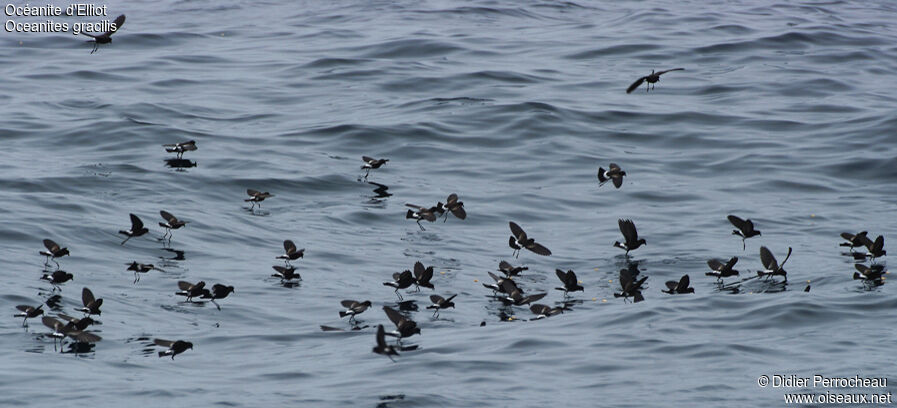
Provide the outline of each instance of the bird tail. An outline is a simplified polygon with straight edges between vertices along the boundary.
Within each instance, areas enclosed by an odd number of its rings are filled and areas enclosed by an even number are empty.
[[[410,219],[414,218],[414,213],[413,211],[409,209],[406,214],[406,219]]]
[[[599,182],[606,182],[608,179],[605,177],[604,176],[605,170],[601,167],[599,167],[597,176],[599,180]]]
[[[854,281],[855,280],[863,279],[859,273],[858,272],[854,272],[853,277]]]
[[[615,241],[613,245],[613,246],[621,249],[625,249],[627,248],[618,241]]]
[[[161,351],[157,353],[159,357],[163,357],[165,356],[167,352],[165,351]]]
[[[340,318],[342,318],[348,315],[350,313],[348,313],[344,311],[340,311],[339,314]]]

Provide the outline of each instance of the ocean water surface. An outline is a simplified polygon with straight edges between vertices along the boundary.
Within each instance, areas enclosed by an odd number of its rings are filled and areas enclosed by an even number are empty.
[[[39,407],[75,402],[88,406],[518,406],[784,406],[784,393],[888,393],[894,388],[758,387],[759,376],[882,377],[897,381],[893,343],[897,291],[891,282],[874,287],[853,279],[855,261],[839,243],[842,231],[884,235],[886,250],[897,237],[897,96],[897,5],[889,1],[401,1],[189,1],[108,2],[109,17],[52,17],[72,24],[128,15],[123,28],[91,55],[93,45],[68,33],[9,33],[0,35],[0,141],[0,262],[3,272],[0,329],[0,406]],[[419,347],[391,360],[371,352],[378,323],[393,328],[382,309],[399,299],[384,283],[418,261],[434,266],[433,290],[399,292],[419,308],[407,313],[423,331],[402,343]],[[564,305],[555,269],[574,270],[585,289],[566,298],[570,311],[538,321],[526,306],[504,306],[484,287],[502,259],[530,268],[515,280],[528,293],[549,293],[538,303]],[[91,329],[104,339],[83,352],[55,344],[41,320],[14,318],[16,304],[44,304],[48,315],[77,315],[83,286],[105,301]],[[791,246],[787,281],[751,279],[728,290],[706,275],[708,259],[739,257],[740,280],[761,269],[761,245],[782,261]],[[422,224],[405,219],[406,203],[432,205],[457,192],[469,216]],[[236,292],[217,303],[188,303],[175,294],[180,281],[232,284]],[[303,280],[292,286],[270,276],[286,238],[307,251],[294,263]],[[57,267],[38,254],[48,237],[72,251],[57,262],[75,278],[57,290],[39,277]],[[643,303],[619,299],[619,270],[635,263],[646,277]],[[546,258],[524,250],[516,260],[507,245],[511,220],[554,253]],[[611,244],[622,239],[617,219],[632,219],[648,244],[626,255]],[[191,340],[195,347],[173,359],[158,357],[152,338]],[[371,300],[373,307],[358,317],[358,331],[338,315],[342,299]],[[762,234],[741,246],[726,215],[752,219]],[[627,172],[622,188],[598,184],[596,170],[614,162]],[[639,76],[678,66],[650,90],[624,91]],[[198,149],[175,163],[160,145],[195,139]],[[120,246],[131,212],[139,216],[151,231]],[[361,155],[391,159],[366,180],[389,187],[385,191],[363,180]],[[163,242],[160,209],[190,222]],[[456,307],[432,318],[428,295],[456,295]],[[667,296],[665,282],[689,274],[695,294]],[[252,211],[245,201],[247,188],[275,194]],[[125,263],[152,263],[163,270],[144,273],[136,284]],[[44,21],[42,17],[5,17],[19,21]]]

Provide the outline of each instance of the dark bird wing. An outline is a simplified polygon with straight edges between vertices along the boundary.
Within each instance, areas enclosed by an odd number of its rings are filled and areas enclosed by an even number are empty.
[[[42,323],[49,328],[54,329],[52,330],[57,330],[57,328],[63,327],[63,323],[61,322],[55,318],[48,316],[44,316],[42,319]]]
[[[32,306],[24,305],[19,305],[15,308],[23,312],[28,313],[32,308]]]
[[[506,261],[500,261],[499,266],[499,270],[505,272],[511,271],[513,268],[513,266]]]
[[[622,186],[623,180],[622,176],[618,174],[617,174],[612,177],[613,186],[614,184],[615,188],[619,188]]]
[[[417,261],[414,265],[414,274],[415,276],[418,280],[422,277],[425,272],[425,268],[423,264],[419,261]]]
[[[192,283],[185,281],[178,281],[178,286],[180,290],[184,290],[185,291],[190,289],[193,285]]]
[[[362,160],[367,163],[370,164],[377,161],[373,158],[368,156],[362,156]]]
[[[170,340],[158,339],[158,338],[153,340],[154,344],[164,347],[171,348],[172,346],[175,342]]]
[[[51,253],[55,253],[60,250],[60,246],[56,243],[53,241],[49,239],[45,239],[44,238],[43,243],[47,250],[51,252]]]
[[[385,350],[387,346],[386,344],[385,337],[385,332],[383,324],[379,325],[378,326],[376,337],[377,349],[380,350]]]
[[[547,248],[540,244],[535,242],[531,243],[533,244],[527,246],[527,249],[539,255],[547,256],[551,255],[551,251]]]
[[[503,292],[510,294],[519,289],[516,284],[512,280],[508,279],[506,279],[501,281],[501,287]]]
[[[772,253],[765,246],[761,246],[760,251],[761,262],[766,269],[774,271],[778,269],[778,265],[776,260]]]
[[[620,230],[623,235],[628,246],[638,241],[637,231],[634,224],[631,220],[627,220],[619,219],[618,223]]]
[[[629,86],[625,92],[630,93],[639,87],[647,78],[647,76],[644,76],[638,79]]]
[[[873,243],[868,249],[873,253],[878,253],[882,251],[883,249],[883,236],[879,235]]]
[[[518,239],[522,236],[526,236],[525,232],[524,232],[520,226],[513,222],[509,222],[509,226],[513,236]]]
[[[119,16],[112,22],[115,26],[115,30],[110,30],[102,34],[102,36],[109,36],[111,35],[122,27],[125,21],[125,16],[124,14]]]
[[[457,202],[458,200],[458,195],[455,193],[453,193],[449,195],[446,201],[446,205],[448,206],[453,204]]]
[[[530,306],[530,308],[531,312],[537,315],[546,315],[550,312],[551,308],[549,306],[542,304],[534,304]]]
[[[547,293],[539,293],[541,294],[537,294],[526,296],[520,303],[525,304],[533,302],[541,299],[547,295]]]
[[[293,241],[289,240],[285,240],[283,243],[283,246],[286,252],[286,254],[292,254],[296,252],[297,248]]]
[[[730,222],[737,228],[742,231],[746,230],[746,221],[734,215],[728,215],[727,217]]]
[[[678,286],[678,282],[676,281],[666,281],[665,284],[669,290],[670,292],[674,292],[677,290]]]
[[[454,216],[462,220],[466,219],[466,212],[462,204],[461,206],[456,206],[452,207],[451,211]]]
[[[566,275],[566,280],[565,285],[571,286],[571,287],[576,285],[578,283],[578,279],[574,271],[570,270],[569,269]]]
[[[177,224],[178,220],[178,219],[170,213],[166,211],[163,210],[159,212],[163,219],[164,219],[171,225]]]
[[[85,343],[94,343],[103,339],[99,336],[89,332],[75,331],[71,331],[66,334],[70,337],[80,342]]]
[[[727,269],[731,270],[735,265],[738,261],[738,257],[736,256],[737,257],[732,257],[727,263],[725,266],[726,268]]]
[[[261,192],[258,191],[253,189],[247,189],[247,195],[254,197],[261,195]]]
[[[709,266],[711,270],[717,271],[721,270],[724,266],[719,260],[715,259],[712,259],[707,261],[708,266]]]
[[[427,210],[427,208],[419,206],[414,204],[408,203],[406,203],[405,206],[419,211]]]
[[[383,309],[390,321],[392,321],[397,327],[401,323],[404,318],[399,312],[393,309],[388,306],[384,306]]]
[[[559,269],[556,269],[556,274],[560,281],[566,286],[567,282],[567,273]]]
[[[855,235],[850,233],[845,232],[840,234],[840,236],[844,239],[848,241],[853,241]]]
[[[91,291],[87,288],[85,287],[82,291],[82,301],[85,307],[88,307],[91,303],[95,302],[95,298]]]
[[[442,303],[446,300],[444,298],[438,295],[431,295],[429,298],[433,304],[437,304],[437,305]]]
[[[683,292],[687,290],[690,284],[690,280],[689,275],[686,274],[681,278],[676,287],[676,291],[679,292]]]
[[[427,268],[422,271],[421,275],[417,276],[417,280],[421,285],[428,284],[432,278],[434,271],[433,267],[432,266]]]
[[[663,71],[656,72],[655,74],[659,76],[665,73],[675,71],[684,70],[684,68],[673,68],[675,69],[671,69]]]
[[[622,290],[625,291],[629,289],[632,284],[632,276],[629,271],[625,269],[620,270],[619,280]]]
[[[144,225],[142,221],[135,214],[131,213],[130,215],[131,225],[132,223],[131,231],[134,232],[143,229]]]
[[[491,278],[492,278],[497,282],[501,281],[501,278],[500,278],[496,275],[491,272],[487,272]]]
[[[354,307],[358,304],[358,302],[354,300],[343,300],[342,302],[341,300],[341,305],[346,308],[348,308],[350,309]]]

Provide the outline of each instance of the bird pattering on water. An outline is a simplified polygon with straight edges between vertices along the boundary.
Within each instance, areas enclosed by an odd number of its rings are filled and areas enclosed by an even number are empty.
[[[196,143],[193,139],[189,141],[172,144],[164,144],[162,145],[168,153],[176,153],[178,159],[181,159],[184,153],[188,151],[193,151],[197,150]]]
[[[766,270],[757,271],[757,276],[760,277],[766,276],[767,280],[771,276],[782,276],[787,283],[787,273],[783,268],[784,264],[788,261],[792,253],[792,248],[789,246],[786,258],[782,261],[781,265],[778,264],[776,259],[768,248],[761,246],[760,251],[761,262]]]
[[[254,208],[257,203],[261,208],[261,202],[270,197],[274,197],[274,195],[267,192],[260,192],[256,190],[252,189],[247,189],[247,194],[249,198],[244,200],[244,202],[251,202],[251,209],[255,209]]]
[[[630,93],[636,89],[644,82],[648,83],[646,90],[646,92],[652,88],[652,84],[656,84],[660,80],[660,76],[665,73],[669,72],[674,71],[684,70],[684,68],[676,68],[668,70],[655,72],[653,69],[651,74],[642,77],[638,79],[630,85],[626,92]]]
[[[94,42],[94,46],[91,55],[98,50],[98,44],[106,44],[112,42],[111,35],[116,32],[122,27],[124,23],[126,18],[124,14],[117,17],[112,23],[112,25],[109,30],[101,34],[91,34],[83,32],[79,33],[93,38],[93,40],[88,40],[88,42]]]
[[[720,261],[716,259],[712,259],[707,261],[708,266],[711,268],[712,272],[707,272],[706,275],[709,276],[713,276],[718,278],[718,280],[727,277],[739,275],[739,271],[733,269],[734,265],[738,262],[738,257],[732,257],[725,265]]]
[[[171,237],[171,230],[178,229],[184,227],[188,222],[180,220],[170,213],[163,210],[159,212],[161,216],[166,222],[160,222],[158,225],[166,229],[166,233],[163,237],[163,239],[167,236]]]
[[[58,268],[59,264],[56,262],[55,258],[65,256],[70,254],[68,248],[61,248],[59,244],[49,239],[44,239],[42,244],[46,247],[46,251],[39,251],[40,255],[43,255],[47,257],[45,264],[47,264],[52,259],[56,264]]]
[[[630,250],[634,250],[645,244],[646,246],[646,240],[638,238],[638,234],[634,223],[630,220],[618,219],[618,225],[620,230],[624,237],[624,242],[622,243],[618,241],[614,242],[613,246],[625,250],[627,256]]]
[[[690,280],[689,275],[686,274],[681,277],[679,281],[669,281],[665,282],[666,287],[667,285],[668,290],[661,292],[672,294],[681,294],[694,293],[694,288],[689,287],[690,285]]]
[[[283,259],[288,267],[291,260],[296,260],[300,258],[304,257],[305,248],[298,249],[294,242],[290,240],[285,240],[283,243],[285,253],[276,257],[276,259]]]
[[[762,235],[760,231],[755,229],[753,222],[749,219],[745,220],[738,217],[734,215],[728,215],[727,218],[737,229],[732,231],[732,234],[742,237],[743,243],[743,251],[746,247],[745,240],[752,237]]]
[[[120,230],[119,233],[128,236],[125,240],[121,242],[121,246],[122,245],[132,238],[141,236],[147,233],[148,229],[144,225],[142,221],[134,213],[129,214],[131,222],[131,228],[128,230]]]

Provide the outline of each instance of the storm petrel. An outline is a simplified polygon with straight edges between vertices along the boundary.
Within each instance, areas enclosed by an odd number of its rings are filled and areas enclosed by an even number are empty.
[[[852,252],[854,248],[865,246],[868,239],[867,236],[867,231],[862,231],[856,234],[845,232],[840,234],[840,236],[847,241],[838,245],[844,247],[849,247]]]
[[[733,269],[734,265],[738,262],[738,257],[732,257],[725,265],[720,261],[716,259],[712,259],[707,261],[708,265],[712,271],[705,274],[708,276],[713,276],[718,278],[718,280],[726,277],[735,276],[739,274],[738,270]]]
[[[380,354],[387,356],[390,360],[395,361],[392,356],[398,356],[399,354],[396,350],[395,346],[387,345],[385,338],[385,332],[384,327],[381,323],[378,327],[376,335],[376,346],[371,350],[375,353]]]
[[[766,270],[757,271],[757,276],[760,277],[766,276],[767,280],[771,276],[782,276],[787,283],[787,273],[783,268],[784,265],[790,257],[793,248],[789,247],[786,257],[779,266],[776,259],[768,248],[761,246],[760,251],[761,262]]]
[[[528,267],[516,267],[507,262],[502,260],[500,261],[498,270],[504,273],[508,277],[516,276],[523,271],[528,270]]]
[[[134,213],[129,214],[131,222],[131,226],[130,230],[120,230],[119,233],[128,236],[120,245],[122,245],[130,239],[134,237],[138,237],[143,235],[147,233],[148,229],[144,225],[142,221]]]
[[[555,307],[553,308],[547,305],[541,304],[534,304],[530,306],[530,311],[537,316],[531,320],[537,320],[545,318],[556,315],[562,313],[566,309],[563,307]]]
[[[234,292],[234,287],[220,284],[214,284],[211,291],[203,291],[201,298],[204,299],[208,299],[215,305],[218,310],[222,310],[215,300],[218,299],[222,299],[227,297],[230,293]]]
[[[728,215],[727,218],[738,230],[733,230],[732,234],[742,237],[743,243],[743,251],[746,247],[745,240],[754,236],[762,235],[760,231],[754,229],[753,223],[750,219],[744,220],[734,215]]]
[[[415,284],[417,287],[417,291],[420,291],[420,287],[425,287],[431,289],[435,289],[434,286],[430,281],[432,278],[434,271],[433,265],[425,268],[422,263],[418,261],[414,266]]]
[[[360,168],[367,170],[364,179],[367,179],[371,170],[380,168],[380,167],[390,160],[388,159],[375,159],[371,157],[366,156],[362,156],[362,160],[366,163]]]
[[[371,301],[367,300],[363,302],[359,302],[354,300],[341,300],[341,305],[348,309],[339,312],[339,317],[342,318],[346,316],[350,317],[349,321],[354,321],[357,314],[360,314],[367,310],[371,305]]]
[[[154,339],[154,343],[159,346],[168,348],[167,350],[158,352],[159,357],[169,356],[170,355],[173,361],[175,356],[182,353],[188,349],[193,349],[193,343],[181,340],[173,341],[165,340],[156,338],[158,339]]]
[[[49,274],[44,274],[40,279],[49,281],[54,287],[58,287],[58,285],[66,282],[73,279],[73,274],[61,270],[57,270]]]
[[[632,296],[635,303],[645,300],[644,299],[641,292],[641,287],[648,277],[646,276],[636,280],[637,274],[637,268],[634,272],[632,269],[620,269],[619,280],[622,289],[620,293],[614,293],[614,297],[623,297],[625,302],[628,297]]]
[[[93,40],[89,40],[86,42],[93,42],[95,43],[91,54],[95,53],[98,49],[98,44],[106,44],[112,42],[111,35],[119,30],[123,25],[125,21],[125,14],[119,16],[113,21],[111,29],[101,34],[91,34],[83,32],[79,33],[93,38]]]
[[[614,163],[610,163],[608,171],[599,166],[597,176],[599,182],[599,186],[603,185],[608,181],[612,181],[612,182],[616,188],[620,188],[622,184],[624,175],[626,177],[626,172],[621,169],[618,165]]]
[[[134,282],[135,284],[139,281],[140,277],[139,278],[139,273],[146,273],[151,270],[156,270],[164,272],[164,270],[156,267],[152,264],[144,264],[134,261],[129,264],[124,264],[128,266],[127,270],[134,272],[135,278]]]
[[[453,308],[456,306],[452,301],[457,295],[453,295],[448,298],[444,298],[438,295],[431,295],[430,299],[432,303],[430,306],[427,306],[427,309],[435,309],[433,316],[438,318],[440,309]]]
[[[388,306],[384,306],[383,309],[391,322],[396,326],[396,330],[389,334],[400,339],[413,336],[415,334],[420,334],[421,330],[414,321],[405,317],[397,311]]]
[[[283,259],[288,267],[291,260],[296,260],[300,258],[304,257],[305,248],[298,249],[294,242],[290,240],[285,240],[283,243],[285,253],[276,257],[276,259]]]
[[[55,339],[62,339],[66,337],[70,337],[77,342],[82,343],[94,343],[100,341],[101,337],[89,332],[86,332],[77,328],[76,323],[70,322],[65,324],[55,318],[48,316],[44,316],[42,319],[42,323],[54,331],[49,335]]]
[[[200,281],[195,284],[190,283],[185,281],[179,281],[178,284],[180,290],[174,294],[186,297],[186,301],[191,302],[193,297],[201,297],[207,293],[208,293],[208,289],[204,289],[205,283],[204,281]]]
[[[188,151],[193,151],[197,150],[196,143],[193,139],[189,141],[171,144],[164,144],[162,145],[168,153],[177,153],[177,159],[182,159],[183,154]]]
[[[406,219],[415,219],[421,230],[421,231],[425,231],[424,227],[420,223],[421,220],[425,220],[430,222],[434,222],[437,218],[435,212],[436,207],[427,208],[419,206],[414,204],[406,203],[405,206],[413,209],[407,210],[406,215]]]
[[[95,323],[93,319],[89,317],[77,318],[60,313],[57,317],[67,321],[75,330],[83,331],[89,326]]]
[[[681,277],[679,281],[669,281],[665,282],[666,287],[667,285],[668,290],[661,292],[672,294],[681,294],[694,293],[694,288],[689,287],[690,285],[690,280],[689,275],[686,274]]]
[[[639,87],[643,82],[647,82],[648,86],[646,92],[652,88],[652,84],[656,84],[660,80],[660,76],[665,73],[669,72],[674,71],[684,70],[684,68],[677,68],[663,71],[659,71],[655,72],[653,69],[651,74],[642,77],[633,82],[625,92],[630,93]]]
[[[509,279],[504,279],[502,282],[502,292],[507,293],[508,297],[499,297],[498,299],[507,305],[513,305],[522,306],[541,299],[547,295],[547,293],[542,293],[524,296],[522,290],[517,287],[516,283]]]
[[[444,208],[445,218],[444,222],[447,221],[449,211],[456,217],[462,220],[466,219],[466,212],[462,203],[464,202],[458,201],[458,195],[452,192],[447,199],[446,204],[440,205],[442,203],[437,203],[437,207],[441,207]]]
[[[568,294],[568,292],[584,291],[584,286],[579,285],[577,277],[573,270],[569,270],[565,272],[559,269],[556,269],[556,276],[560,279],[564,286],[556,288],[558,290],[564,291],[565,298]]]
[[[493,294],[500,292],[504,292],[505,287],[504,282],[506,281],[510,282],[512,290],[518,289],[515,282],[509,278],[501,278],[491,272],[487,272],[489,275],[495,282],[494,284],[489,284],[483,283],[483,286],[489,289],[493,290]],[[508,294],[511,292],[507,292]]]
[[[160,213],[161,217],[167,221],[163,223],[160,221],[159,225],[167,230],[164,236],[163,234],[163,240],[167,235],[170,239],[172,233],[171,230],[178,229],[185,226],[187,222],[180,220],[170,213],[166,211],[162,210]]]
[[[68,248],[62,248],[55,242],[49,239],[44,239],[43,243],[47,251],[40,251],[40,255],[43,255],[47,257],[44,265],[48,265],[48,262],[52,259],[55,264],[59,267],[58,261],[56,262],[55,258],[65,256],[70,254]]]
[[[398,291],[401,289],[405,289],[409,287],[417,281],[412,274],[411,270],[406,270],[401,273],[396,273],[392,274],[394,281],[388,282],[384,282],[383,285],[393,287],[395,288],[395,292],[400,301],[404,299]]]
[[[84,287],[82,291],[82,302],[84,306],[83,308],[75,308],[75,310],[80,311],[88,315],[100,315],[101,313],[100,308],[103,303],[103,299],[96,299],[90,289]]]
[[[853,279],[859,279],[879,285],[883,283],[882,281],[883,275],[887,273],[882,265],[877,265],[873,264],[870,268],[862,264],[855,264],[855,269],[858,271],[853,273]]]
[[[275,265],[271,267],[277,272],[271,276],[280,278],[281,282],[286,281],[290,281],[294,279],[298,279],[301,280],[301,276],[295,272],[296,268],[291,266],[287,267]]]
[[[522,248],[525,248],[539,255],[546,256],[551,256],[551,251],[542,245],[535,242],[533,238],[528,238],[527,234],[523,231],[521,227],[512,221],[508,224],[513,235],[509,239],[509,246],[514,250],[515,257],[519,257],[519,253]]]
[[[260,192],[256,190],[252,189],[247,189],[247,195],[251,196],[243,202],[251,202],[251,209],[255,209],[254,208],[257,203],[260,208],[261,206],[261,202],[268,198],[276,196],[267,192]]]
[[[874,263],[875,258],[881,257],[886,255],[886,252],[883,248],[884,242],[883,237],[884,236],[880,235],[873,241],[868,238],[864,238],[864,244],[868,250],[866,254],[856,253],[854,255],[854,259],[861,260],[869,256]]]
[[[618,219],[618,225],[620,230],[624,237],[624,244],[617,241],[614,242],[613,246],[625,250],[627,256],[629,251],[634,250],[645,244],[646,246],[646,240],[638,238],[638,234],[634,223],[630,220]]]
[[[26,322],[28,318],[33,318],[41,315],[45,312],[42,308],[43,304],[38,305],[40,306],[34,307],[26,305],[19,305],[15,307],[23,313],[19,313],[13,316],[15,317],[24,317],[22,326],[27,326]]]

